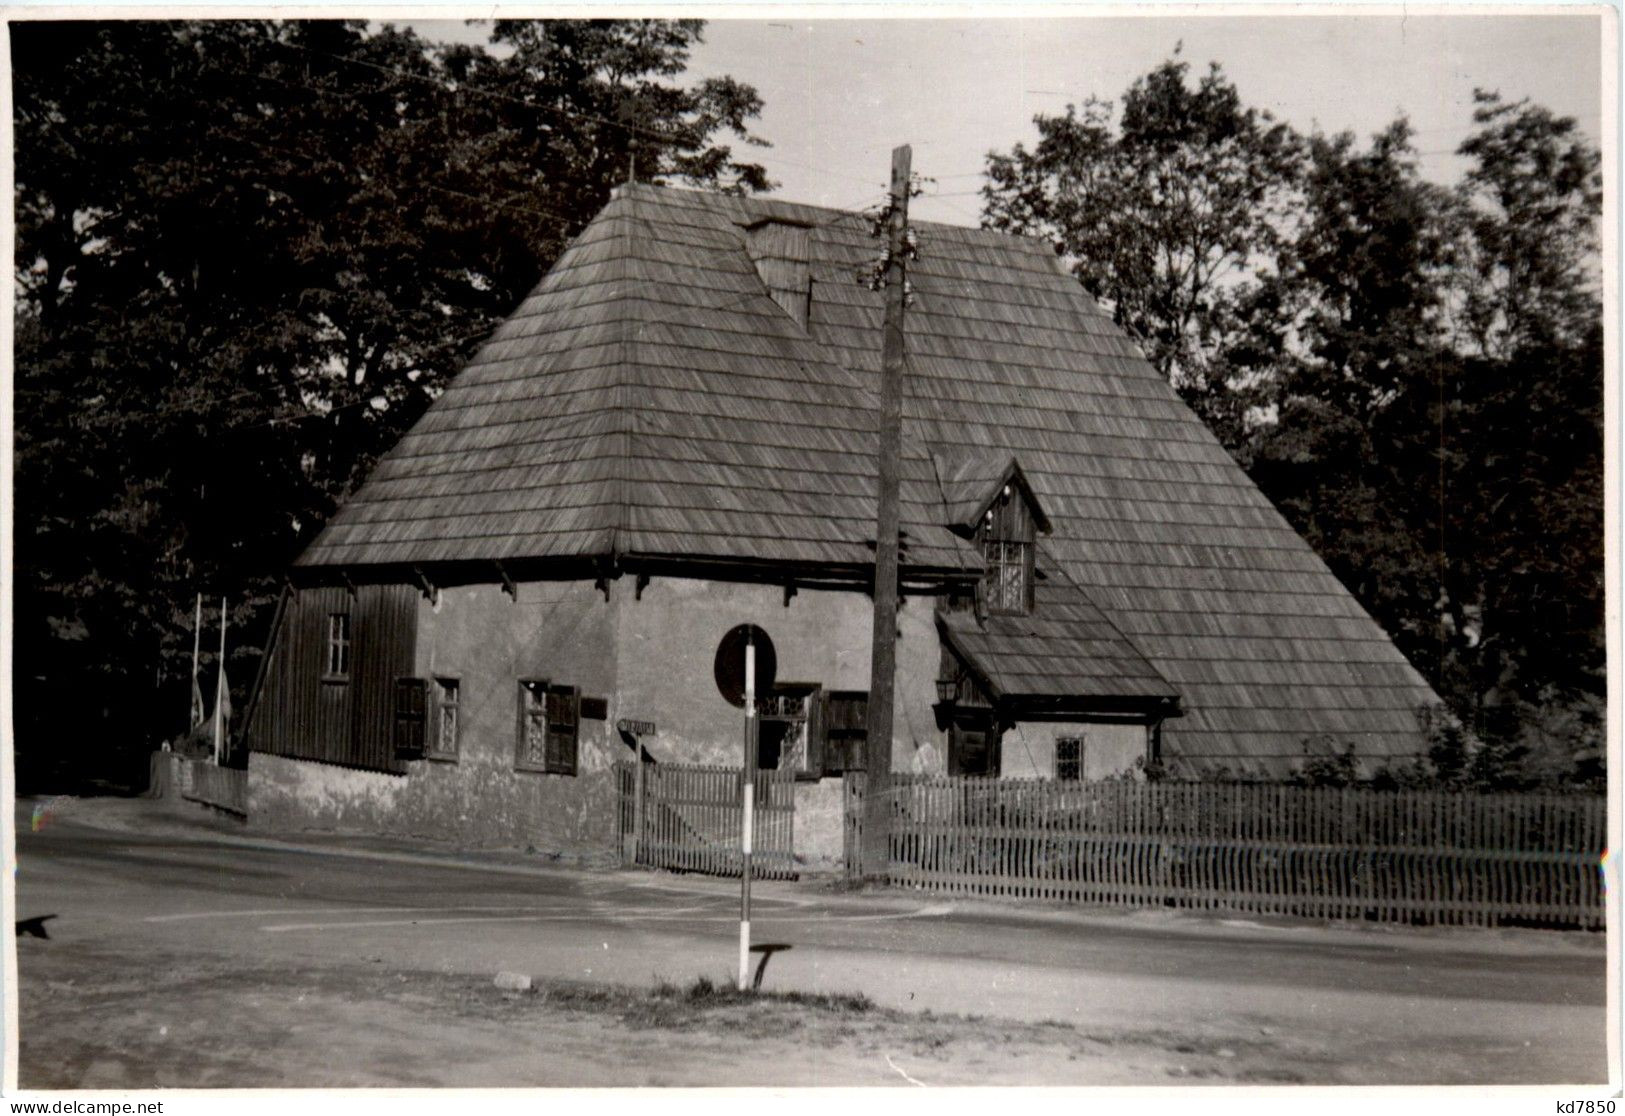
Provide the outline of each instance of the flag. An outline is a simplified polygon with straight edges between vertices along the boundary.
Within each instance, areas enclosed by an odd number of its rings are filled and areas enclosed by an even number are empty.
[[[207,716],[204,697],[195,665],[191,681],[192,681],[190,727],[194,732],[206,722]]]

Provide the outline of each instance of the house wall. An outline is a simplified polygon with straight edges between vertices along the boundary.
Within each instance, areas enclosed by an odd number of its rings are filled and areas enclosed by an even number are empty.
[[[276,640],[266,664],[260,691],[244,733],[252,750],[386,771],[398,769],[388,733],[395,677],[412,672],[420,592],[403,585],[364,585],[352,590],[342,587],[307,588],[290,594],[283,603]],[[329,619],[335,613],[350,617],[349,675],[341,679],[326,677]]]
[[[1004,733],[1002,740],[1002,776],[1008,778],[1052,778],[1055,774],[1055,740],[1059,737],[1081,736],[1084,740],[1083,778],[1089,781],[1129,772],[1146,753],[1149,730],[1144,725],[1087,723],[1020,722]]]
[[[613,762],[631,755],[613,727],[618,718],[654,721],[659,728],[644,743],[659,762],[738,766],[743,752],[743,713],[719,694],[714,677],[715,650],[736,624],[755,623],[773,639],[780,682],[806,682],[828,689],[868,689],[872,600],[859,592],[801,591],[785,603],[781,587],[657,577],[637,596],[631,577],[610,581],[610,600],[588,582],[530,582],[517,585],[517,600],[493,584],[444,589],[433,603],[417,595],[412,675],[457,678],[460,690],[459,756],[453,761],[428,759],[399,763],[400,773],[359,769],[258,752],[251,756],[249,810],[253,824],[425,837],[474,846],[526,847],[578,856],[611,857],[615,851]],[[900,609],[893,770],[937,774],[945,768],[946,741],[931,712],[941,653],[930,600],[908,598]],[[519,677],[542,678],[579,687],[582,696],[607,698],[608,719],[580,721],[577,775],[515,771]],[[1085,738],[1085,778],[1127,771],[1144,752],[1147,732],[1142,726],[1023,723],[1003,736],[1003,773],[1009,777],[1053,776],[1055,736],[1078,734]],[[841,859],[841,779],[834,777],[796,785],[795,851],[806,863],[832,865]]]
[[[654,721],[660,731],[645,742],[658,761],[739,766],[743,761],[743,713],[720,695],[714,677],[715,654],[724,635],[737,624],[754,623],[770,636],[777,658],[777,682],[815,683],[825,689],[868,690],[873,601],[864,593],[803,590],[785,604],[782,587],[657,577],[635,598],[627,581],[616,583],[617,641],[620,649],[618,685],[611,701],[610,721],[623,717]],[[940,650],[930,599],[907,598],[899,613],[893,770],[934,772],[942,770],[945,735],[937,730],[932,711]]]
[[[516,600],[494,584],[444,589],[434,604],[419,596],[414,674],[458,678],[460,685],[459,755],[455,761],[427,759],[403,763],[404,774],[362,771],[256,754],[250,757],[250,819],[257,824],[429,837],[472,846],[514,846],[575,855],[608,856],[614,848],[614,790],[610,766],[625,750],[609,721],[581,721],[576,776],[515,770],[519,677],[538,677],[578,686],[584,696],[610,697],[615,691],[614,608],[590,582],[520,583]]]

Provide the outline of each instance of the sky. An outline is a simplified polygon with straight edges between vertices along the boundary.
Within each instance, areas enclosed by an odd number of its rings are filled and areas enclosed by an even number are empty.
[[[1529,8],[1508,14],[1173,15],[1070,15],[1062,18],[712,19],[689,64],[690,76],[730,75],[757,87],[767,106],[752,130],[774,146],[752,151],[787,199],[858,210],[883,198],[893,146],[911,144],[915,172],[936,180],[911,207],[915,218],[975,225],[986,153],[1036,139],[1034,114],[1058,113],[1090,96],[1116,101],[1133,80],[1171,56],[1177,47],[1196,72],[1218,61],[1245,101],[1305,131],[1374,133],[1402,113],[1412,121],[1422,174],[1439,182],[1455,181],[1466,164],[1451,153],[1471,129],[1473,88],[1497,89],[1509,100],[1527,97],[1575,120],[1595,142],[1602,136],[1603,16],[1598,9]],[[456,21],[412,20],[424,38],[482,41],[484,31]]]

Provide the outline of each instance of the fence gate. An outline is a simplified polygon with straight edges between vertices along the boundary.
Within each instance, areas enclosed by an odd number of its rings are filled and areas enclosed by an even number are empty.
[[[725,876],[741,875],[742,768],[645,763],[640,812],[635,763],[616,763],[618,835],[623,863]],[[794,773],[789,771],[759,770],[755,787],[752,875],[757,878],[792,879],[797,875],[793,853]]]

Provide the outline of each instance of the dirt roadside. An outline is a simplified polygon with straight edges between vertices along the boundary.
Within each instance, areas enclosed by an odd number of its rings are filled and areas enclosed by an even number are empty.
[[[974,1017],[906,1013],[830,997],[801,1002],[779,997],[722,995],[695,1001],[688,989],[631,989],[574,982],[544,982],[534,993],[503,993],[486,978],[367,965],[288,968],[173,953],[164,955],[63,943],[64,948],[20,950],[20,1085],[26,1088],[396,1087],[863,1086],[1074,1085],[1272,1083],[1336,1080],[1335,1068],[1322,1057],[1270,1033],[1245,1042],[1155,1031],[1090,1032],[1061,1022],[1030,1024]]]

